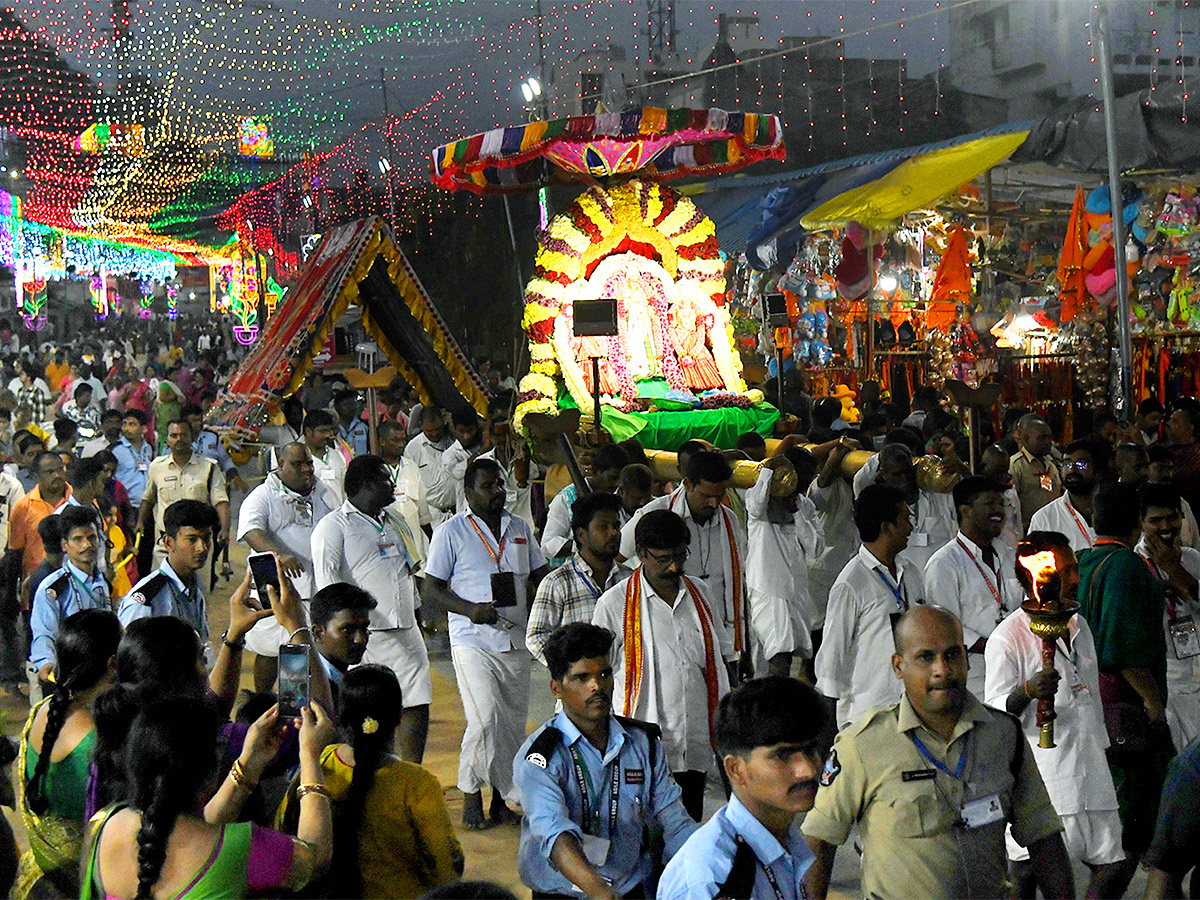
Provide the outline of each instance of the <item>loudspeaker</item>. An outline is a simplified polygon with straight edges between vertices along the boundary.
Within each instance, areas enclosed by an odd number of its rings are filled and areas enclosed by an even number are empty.
[[[577,301],[573,304],[574,336],[610,336],[618,334],[617,313],[617,302],[614,298],[586,301]]]
[[[770,328],[785,327],[790,326],[790,321],[787,308],[786,299],[782,292],[764,294],[764,301],[767,323]]]

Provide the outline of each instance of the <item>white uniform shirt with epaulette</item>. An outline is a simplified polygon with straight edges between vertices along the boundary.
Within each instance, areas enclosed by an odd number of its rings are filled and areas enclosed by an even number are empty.
[[[986,707],[969,694],[948,742],[924,726],[906,694],[898,704],[873,712],[839,733],[822,774],[814,807],[806,816],[802,829],[806,838],[841,846],[857,823],[862,843],[862,891],[865,898],[921,898],[1009,897],[1005,823],[1010,823],[1015,841],[1027,847],[1062,830],[1018,720],[1006,713]]]
[[[169,560],[164,559],[158,568],[140,580],[122,600],[118,609],[118,617],[123,627],[138,619],[156,616],[172,615],[183,620],[194,627],[202,640],[207,641],[209,634],[205,597],[199,579],[193,574],[190,586],[185,584],[171,566]]]

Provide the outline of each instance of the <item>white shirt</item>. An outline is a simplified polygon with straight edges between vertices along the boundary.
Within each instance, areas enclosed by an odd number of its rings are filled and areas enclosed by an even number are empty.
[[[707,684],[704,677],[705,655],[703,635],[693,600],[685,584],[681,581],[679,592],[671,605],[657,594],[640,571],[633,576],[641,579],[642,604],[646,623],[643,641],[655,651],[645,655],[638,708],[630,712],[635,717],[654,722],[661,728],[669,771],[715,771],[715,759],[709,732]],[[624,700],[625,682],[624,617],[628,578],[608,590],[599,598],[592,623],[609,629],[615,636],[610,655],[615,677],[613,697],[614,708],[620,708]],[[714,638],[719,646],[715,661],[719,668],[733,654],[732,643],[719,618],[713,616]],[[703,583],[692,580],[707,604],[708,591]]]
[[[853,494],[851,485],[838,475],[828,486],[820,487],[815,480],[809,488],[809,496],[817,510],[818,522],[825,539],[825,551],[809,562],[809,586],[818,615],[813,624],[814,629],[822,626],[828,602],[830,589],[847,562],[854,557],[861,542],[853,518]]]
[[[1005,511],[1005,524],[1000,539],[1005,545],[1015,552],[1017,546],[1023,535],[1023,522],[1021,514],[1019,495],[1013,485],[1003,492]]]
[[[0,552],[6,551],[8,547],[11,514],[16,502],[25,496],[25,491],[16,477],[5,471],[0,471]]]
[[[922,490],[918,490],[916,504],[910,509],[910,516],[913,523],[913,532],[909,535],[907,548],[900,554],[900,558],[923,571],[929,560],[935,552],[954,539],[957,529],[957,516],[952,494]]]
[[[453,441],[448,435],[444,436],[442,446],[432,442],[422,433],[417,433],[408,443],[404,452],[404,458],[413,462],[418,466],[425,489],[426,499],[430,508],[432,525],[439,525],[453,514],[453,503],[447,504],[443,503],[445,488],[441,485],[445,477],[440,465],[442,454]]]
[[[320,589],[335,582],[349,582],[370,593],[378,603],[370,615],[370,628],[374,631],[414,627],[417,601],[413,575],[401,535],[385,516],[382,522],[373,519],[347,501],[326,516],[314,527],[312,534],[312,554],[316,587]]]
[[[310,599],[316,589],[313,569],[312,548],[312,535],[315,525],[340,505],[327,486],[317,480],[307,498],[286,487],[279,478],[278,474],[273,472],[246,496],[240,508],[235,540],[245,541],[247,532],[257,529],[266,532],[272,540],[304,565],[304,574],[292,580],[301,598]]]
[[[460,500],[463,496],[463,480],[473,452],[463,447],[460,441],[455,440],[441,455],[439,461],[440,473],[434,489],[429,495],[430,502],[439,507],[461,512]]]
[[[796,508],[790,522],[772,523],[768,517],[771,483],[770,470],[763,469],[755,485],[746,492],[746,508],[748,520],[748,538],[745,569],[747,589],[772,597],[783,598],[803,609],[808,622],[815,609],[810,596],[808,578],[808,562],[824,551],[824,536],[819,527],[815,505],[807,496],[796,496]]]
[[[431,524],[430,510],[426,498],[425,487],[418,464],[403,457],[397,466],[388,466],[394,481],[394,501],[389,508],[403,517],[415,537],[420,533],[423,534],[422,526]]]
[[[1108,742],[1099,692],[1099,670],[1093,636],[1085,620],[1077,614],[1070,621],[1068,638],[1058,640],[1054,666],[1061,678],[1055,697],[1055,749],[1039,749],[1039,729],[1036,723],[1036,701],[1029,703],[1019,719],[1056,812],[1066,816],[1090,810],[1117,810],[1117,800],[1104,750]],[[1018,608],[994,629],[985,649],[986,678],[985,703],[999,709],[1006,709],[1006,698],[1042,669],[1042,640],[1031,633],[1029,614]]]
[[[955,539],[937,551],[929,560],[922,575],[928,602],[943,606],[955,614],[962,622],[965,644],[969,648],[980,638],[987,638],[998,624],[1023,601],[1024,595],[1015,573],[1015,553],[997,537],[992,543],[995,568],[989,566],[980,547],[960,531]]]
[[[690,534],[689,555],[684,567],[684,573],[703,584],[707,596],[713,599],[714,611],[728,631],[734,627],[732,588],[726,585],[725,574],[729,552],[729,537],[722,512],[718,510],[704,523],[697,523],[686,500],[684,487],[680,486],[669,495],[655,498],[639,509],[623,527],[620,554],[633,566],[637,565],[635,530],[640,518],[650,511],[668,509],[682,516]],[[746,578],[745,553],[746,539],[744,529],[734,516],[734,536],[742,563],[743,582]]]
[[[527,586],[530,573],[544,566],[546,562],[528,524],[522,519],[505,512],[501,521],[502,546],[498,547],[496,539],[487,523],[469,511],[455,515],[434,530],[425,569],[426,574],[448,582],[450,590],[465,600],[474,603],[491,603],[491,575],[501,570],[514,573],[516,605],[496,610],[509,622],[502,621],[493,626],[472,623],[468,617],[452,612],[448,614],[451,646],[468,646],[496,653],[525,648],[524,638],[527,622]]]
[[[1200,691],[1200,657],[1192,657],[1180,660],[1176,657],[1170,633],[1170,605],[1164,607],[1164,629],[1166,637],[1166,651],[1168,695],[1177,694],[1192,694]],[[1200,551],[1184,546],[1181,551],[1181,564],[1189,575],[1200,580]],[[1200,629],[1200,604],[1193,603],[1184,598],[1177,598],[1175,610],[1176,620],[1184,619],[1190,615],[1195,619],[1197,628]],[[1149,558],[1149,553],[1143,536],[1135,547],[1136,552],[1146,559],[1152,572],[1161,582],[1166,583],[1168,579]]]
[[[1093,546],[1096,539],[1095,531],[1082,514],[1071,505],[1068,492],[1063,494],[1034,513],[1030,521],[1029,532],[1040,531],[1058,532],[1066,536],[1076,554]]]
[[[579,494],[573,484],[565,487],[556,494],[549,504],[540,544],[543,554],[548,558],[570,556],[573,546],[573,536],[571,528],[572,507]],[[566,546],[565,552],[558,552]]]
[[[846,565],[831,589],[821,645],[815,660],[816,688],[825,696],[837,698],[837,722],[840,727],[856,720],[868,710],[897,702],[904,689],[892,670],[891,660],[894,650],[891,617],[925,600],[920,570],[901,559],[896,559],[898,582],[864,544]]]

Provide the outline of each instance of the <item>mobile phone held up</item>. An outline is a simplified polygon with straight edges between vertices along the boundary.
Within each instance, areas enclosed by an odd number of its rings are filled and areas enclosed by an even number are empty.
[[[283,643],[279,651],[278,698],[279,716],[285,718],[295,718],[300,716],[300,710],[309,703],[311,695],[308,646]]]
[[[269,596],[266,589],[268,585],[274,586],[277,592],[281,591],[280,584],[278,562],[274,553],[268,552],[249,554],[248,561],[253,581],[259,600],[261,609],[270,609],[270,603]]]

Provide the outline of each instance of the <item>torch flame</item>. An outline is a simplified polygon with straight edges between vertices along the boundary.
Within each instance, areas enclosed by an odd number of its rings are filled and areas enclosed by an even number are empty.
[[[1049,580],[1049,576],[1056,572],[1056,559],[1053,551],[1043,551],[1024,557],[1019,557],[1017,561],[1030,575],[1033,583],[1033,593],[1035,602],[1041,602],[1040,587]]]

